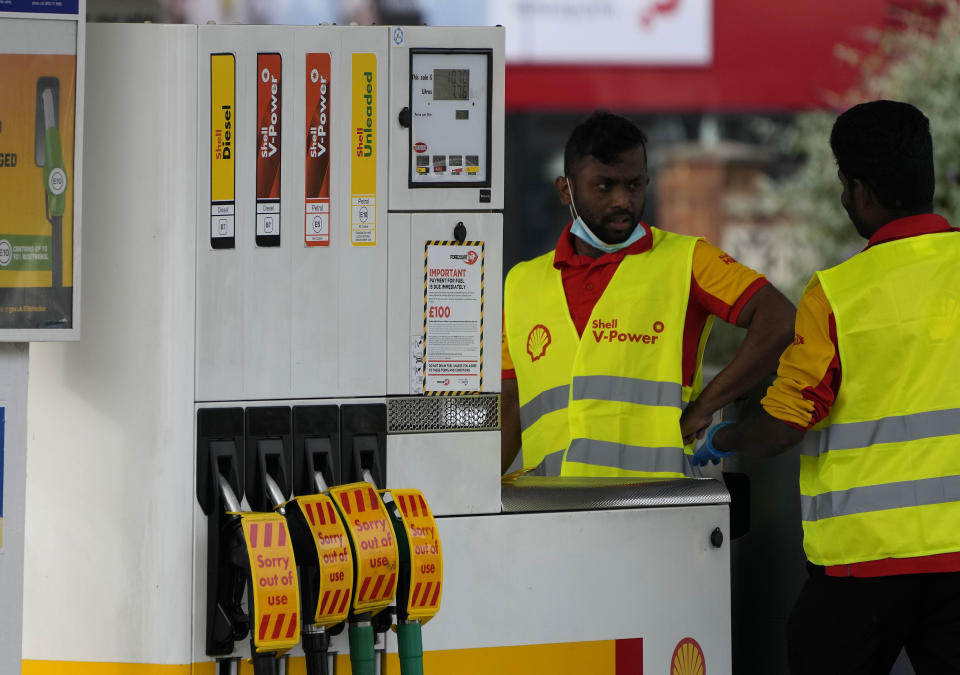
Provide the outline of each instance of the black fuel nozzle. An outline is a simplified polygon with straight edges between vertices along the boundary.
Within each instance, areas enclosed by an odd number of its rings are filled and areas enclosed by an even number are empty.
[[[338,405],[323,405],[319,406],[294,406],[293,411],[293,490],[295,495],[302,496],[324,492],[331,486],[341,484],[340,417],[340,410]]]
[[[292,491],[292,456],[291,411],[288,406],[249,408],[245,411],[246,429],[245,459],[246,475],[246,493],[251,509],[255,511],[282,511],[282,506]]]
[[[249,631],[249,617],[241,604],[249,565],[245,552],[245,547],[238,513],[243,495],[243,410],[239,408],[199,409],[197,420],[197,499],[207,519],[207,557],[206,654],[217,657],[228,657],[234,652],[234,642],[244,639]]]

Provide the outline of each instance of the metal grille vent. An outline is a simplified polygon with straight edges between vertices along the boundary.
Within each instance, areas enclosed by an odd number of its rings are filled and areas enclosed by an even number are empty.
[[[491,430],[498,430],[500,426],[500,399],[499,394],[479,395],[412,397],[389,398],[387,402],[388,434],[404,433]]]

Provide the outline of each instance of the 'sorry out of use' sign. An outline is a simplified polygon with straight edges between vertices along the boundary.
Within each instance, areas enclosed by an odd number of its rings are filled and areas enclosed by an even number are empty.
[[[241,525],[246,542],[252,577],[254,614],[251,626],[254,642],[258,652],[287,650],[296,645],[300,639],[299,604],[299,584],[294,553],[284,517],[276,513],[243,513],[241,517]]]

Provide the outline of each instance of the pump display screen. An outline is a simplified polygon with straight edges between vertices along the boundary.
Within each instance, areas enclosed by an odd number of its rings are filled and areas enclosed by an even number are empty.
[[[469,81],[470,71],[466,69],[433,69],[433,100],[455,100],[464,101],[469,99]]]
[[[410,118],[408,187],[485,187],[490,185],[490,138],[492,121],[491,74],[492,52],[488,49],[451,49],[426,48],[410,50]]]

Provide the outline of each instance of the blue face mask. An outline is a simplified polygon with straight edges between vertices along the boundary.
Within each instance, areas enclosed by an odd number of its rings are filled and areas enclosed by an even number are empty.
[[[631,245],[643,237],[646,233],[646,229],[642,223],[638,223],[631,234],[625,241],[614,244],[609,244],[599,239],[585,223],[577,212],[573,198],[573,192],[568,179],[566,179],[571,198],[571,214],[574,219],[571,228],[571,233],[589,245],[606,253],[617,252]]]

